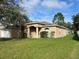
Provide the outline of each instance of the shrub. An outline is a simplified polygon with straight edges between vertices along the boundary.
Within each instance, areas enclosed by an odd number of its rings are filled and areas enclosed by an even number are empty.
[[[43,38],[48,38],[48,32],[46,31],[44,31],[40,33],[42,39]]]

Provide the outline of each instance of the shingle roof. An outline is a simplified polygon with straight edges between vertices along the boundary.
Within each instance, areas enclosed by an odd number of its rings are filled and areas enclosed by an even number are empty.
[[[35,22],[30,22],[25,24],[41,24],[48,25],[52,23],[45,22],[41,22],[33,21]]]
[[[26,25],[33,24],[41,24],[46,26],[44,27],[58,27],[66,29],[68,28],[66,27],[55,24],[46,22],[41,22],[33,21],[35,22],[26,23]]]

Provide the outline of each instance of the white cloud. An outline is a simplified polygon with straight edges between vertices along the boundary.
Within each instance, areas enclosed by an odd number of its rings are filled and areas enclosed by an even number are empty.
[[[27,8],[32,8],[37,5],[40,1],[41,0],[22,0],[22,3],[18,4],[22,7]]]
[[[67,8],[72,6],[73,4],[74,3],[70,3],[68,4],[67,2],[63,1],[53,0],[55,1],[51,0],[44,0],[42,3],[42,5],[47,7],[50,8]]]
[[[67,8],[72,6],[73,4],[74,3],[69,3],[68,5],[68,3],[64,1],[54,0],[22,0],[22,3],[19,3],[20,7],[25,8],[23,9],[29,10],[30,8],[30,10],[36,6],[39,7],[40,5],[43,6],[49,8]],[[40,3],[40,4],[39,6],[38,4]]]
[[[33,8],[39,4],[40,0],[22,0],[22,2],[19,2],[19,6],[21,7],[21,13],[24,14],[29,14],[29,12],[32,12]]]

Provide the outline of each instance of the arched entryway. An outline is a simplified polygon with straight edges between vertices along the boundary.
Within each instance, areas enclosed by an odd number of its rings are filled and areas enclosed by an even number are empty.
[[[43,38],[49,38],[50,37],[50,33],[49,28],[44,28],[44,30],[40,32],[40,37]]]
[[[40,37],[43,38],[48,38],[48,33],[50,32],[46,31],[42,31],[41,33],[40,31]]]

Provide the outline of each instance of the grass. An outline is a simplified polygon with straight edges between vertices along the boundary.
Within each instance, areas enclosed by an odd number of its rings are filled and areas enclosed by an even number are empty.
[[[72,59],[79,59],[79,42],[74,48],[74,49],[71,56]]]
[[[79,46],[77,41],[73,40],[72,40],[70,36],[68,37],[69,36],[65,37],[61,39],[62,38],[54,39],[47,39],[49,38],[45,39],[41,38],[43,39],[32,39],[18,40],[14,40],[4,41],[0,41],[0,59],[71,59],[75,58],[73,59],[79,58],[79,57],[76,53],[78,52],[79,48],[78,46]],[[78,48],[77,50],[74,49]],[[76,57],[73,57],[74,56]]]

